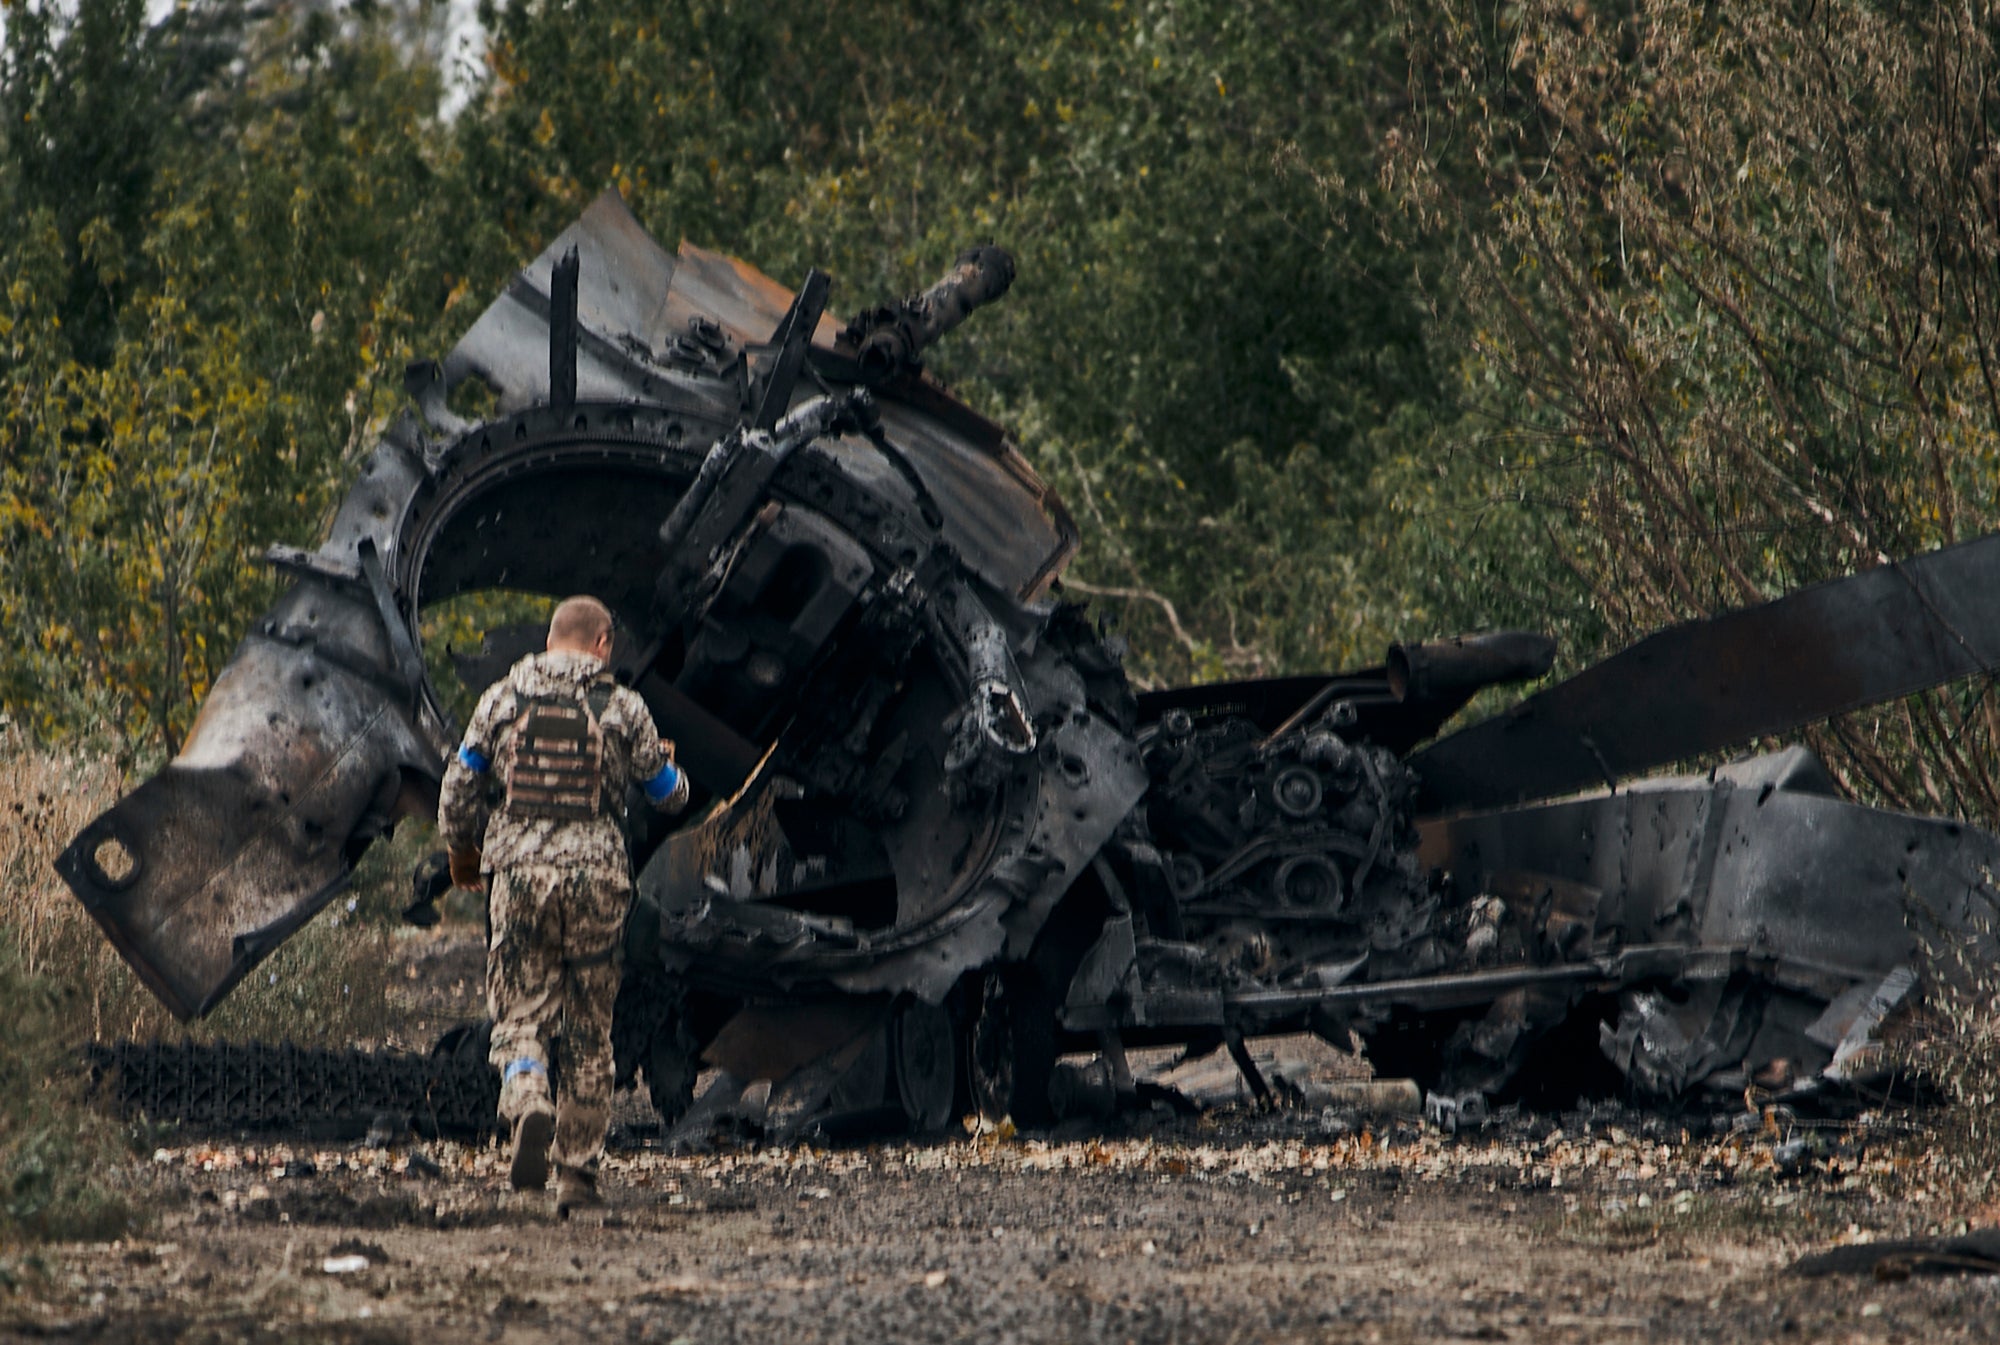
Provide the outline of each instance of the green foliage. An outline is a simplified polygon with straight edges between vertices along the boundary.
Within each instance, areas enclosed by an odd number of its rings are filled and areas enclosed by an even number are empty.
[[[4,80],[0,80],[0,126],[5,126],[6,197],[9,217],[21,222],[39,216],[59,239],[65,265],[59,301],[68,341],[87,358],[101,358],[109,347],[122,278],[121,259],[143,234],[160,135],[161,71],[157,50],[145,41],[143,0],[108,0],[81,7],[64,31],[55,6],[9,6]]]
[[[237,635],[274,591],[258,557],[271,541],[312,544],[356,461],[394,409],[395,374],[444,309],[451,287],[439,253],[419,245],[436,182],[421,148],[438,81],[395,49],[385,18],[332,35],[316,9],[287,6],[235,34],[242,73],[189,85],[187,71],[217,68],[211,54],[233,6],[200,6],[149,34],[137,28],[137,4],[85,3],[66,32],[41,14],[11,27],[3,103],[28,110],[8,127],[3,191],[25,207],[21,227],[0,244],[0,265],[8,279],[0,328],[9,356],[0,415],[0,615],[24,638],[0,654],[0,693],[11,711],[47,734],[110,721],[133,751],[173,750]],[[101,125],[143,120],[148,132],[95,157]],[[122,98],[116,117],[91,110],[103,98]]]
[[[506,590],[486,590],[462,594],[432,605],[424,610],[420,632],[429,677],[447,711],[461,725],[470,720],[484,687],[467,685],[458,673],[454,655],[472,655],[481,651],[488,633],[523,624],[545,626],[557,600],[548,597]]]

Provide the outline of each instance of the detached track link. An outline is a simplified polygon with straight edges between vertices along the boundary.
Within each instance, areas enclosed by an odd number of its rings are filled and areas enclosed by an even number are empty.
[[[482,1058],[385,1050],[339,1050],[259,1043],[125,1043],[87,1047],[94,1096],[123,1114],[179,1124],[194,1131],[290,1133],[325,1140],[359,1139],[385,1116],[396,1131],[411,1130],[425,1138],[479,1138],[497,1129],[498,1073]]]

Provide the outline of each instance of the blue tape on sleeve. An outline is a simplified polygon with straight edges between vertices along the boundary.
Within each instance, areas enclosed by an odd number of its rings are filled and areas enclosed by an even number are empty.
[[[547,1074],[546,1066],[540,1061],[524,1057],[515,1059],[508,1064],[503,1074],[503,1082],[522,1074],[532,1073],[539,1074]]]
[[[663,766],[653,778],[645,782],[643,788],[649,801],[655,803],[662,802],[671,796],[679,785],[680,775],[675,766],[670,763]]]
[[[468,745],[462,745],[458,751],[458,760],[474,773],[485,773],[488,769],[491,763],[486,756]]]

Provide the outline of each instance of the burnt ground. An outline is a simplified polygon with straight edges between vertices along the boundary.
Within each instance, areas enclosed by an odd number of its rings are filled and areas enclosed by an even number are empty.
[[[1777,1113],[1712,1136],[1620,1108],[1504,1118],[1481,1133],[1450,1137],[1417,1121],[1300,1108],[1266,1115],[1239,1108],[1195,1119],[1148,1113],[1097,1135],[1081,1129],[831,1149],[738,1147],[701,1157],[669,1158],[627,1129],[606,1168],[607,1209],[556,1223],[547,1197],[507,1192],[498,1150],[440,1142],[369,1148],[172,1138],[119,1176],[152,1219],[142,1237],[0,1252],[0,1338],[167,1342],[1112,1340],[1935,1341],[1999,1337],[2000,1279],[1979,1276],[1807,1279],[1787,1272],[1798,1255],[1831,1245],[1929,1233],[1964,1213],[1915,1118],[1893,1115],[1842,1127],[1808,1128]]]

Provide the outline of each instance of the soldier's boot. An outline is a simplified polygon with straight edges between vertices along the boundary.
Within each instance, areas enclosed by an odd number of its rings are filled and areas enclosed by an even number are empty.
[[[545,1101],[535,1100],[515,1120],[509,1172],[510,1185],[517,1190],[540,1190],[546,1186],[549,1173],[549,1151],[555,1128],[555,1114]]]
[[[555,1114],[549,1095],[547,1066],[537,1059],[524,1055],[509,1061],[503,1070],[499,1106],[500,1117],[512,1119],[509,1183],[517,1190],[544,1189],[549,1175],[549,1152],[555,1129]]]
[[[602,1206],[604,1202],[598,1190],[594,1170],[565,1166],[558,1167],[556,1209],[557,1218],[567,1220],[575,1210]]]

